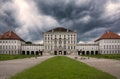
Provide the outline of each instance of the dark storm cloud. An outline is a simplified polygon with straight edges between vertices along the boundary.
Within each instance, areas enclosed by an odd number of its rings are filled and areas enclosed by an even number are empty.
[[[77,1],[73,0],[69,0],[69,2],[65,2],[68,0],[60,0],[56,1],[52,0],[48,1],[50,0],[40,1],[42,0],[37,0],[38,6],[42,11],[45,14],[53,17],[57,19],[57,20],[61,25],[66,26],[77,31],[78,33],[78,39],[81,40],[86,40],[86,41],[91,39],[94,38],[99,37],[97,36],[103,34],[103,32],[107,30],[111,30],[118,32],[120,31],[114,30],[119,27],[120,21],[119,23],[120,19],[119,21],[120,18],[116,19],[112,19],[110,22],[109,19],[110,18],[115,16],[111,16],[107,19],[100,19],[100,18],[105,16],[101,14],[105,13],[104,12],[105,6],[108,1],[109,0],[89,0],[89,2],[84,3],[79,6],[74,3]],[[83,35],[87,32],[95,29],[99,29],[100,28],[104,28],[104,30],[100,30],[100,32],[95,31],[95,33],[88,35]],[[90,21],[87,23],[86,23],[79,21],[81,18],[81,21],[83,17],[85,17],[88,16],[90,17]],[[70,26],[69,24],[70,22]],[[112,26],[112,29],[111,28]]]
[[[37,1],[38,5],[44,14],[49,15],[56,18],[57,20],[61,22],[61,20],[65,19],[67,21],[76,19],[80,17],[81,16],[83,16],[79,13],[83,13],[81,12],[86,11],[90,9],[88,7],[90,6],[84,7],[79,7],[75,5],[75,1],[70,0],[69,2],[65,3],[66,0],[65,1],[61,0],[58,0],[58,2],[53,0],[48,1],[50,0],[40,1],[39,0]],[[52,3],[47,3],[50,2]],[[84,13],[83,15],[85,15]]]
[[[2,8],[4,4],[4,3],[12,1],[10,0],[0,0],[0,33],[3,33],[11,29],[12,27],[13,31],[17,26],[18,28],[18,25],[13,15],[13,13],[14,11],[9,9],[5,10],[7,9],[2,10],[4,9]],[[5,8],[5,7],[4,6],[4,8]]]
[[[119,5],[120,1],[118,0],[31,0],[33,1],[37,4],[38,12],[40,13],[41,17],[42,15],[49,16],[57,21],[60,26],[63,27],[69,28],[73,30],[77,31],[78,35],[78,41],[83,41],[94,40],[106,31],[109,30],[111,30],[117,33],[120,33],[120,27],[119,29],[120,21],[120,8],[117,6],[113,5],[108,6],[107,8],[110,9],[110,10],[107,11],[106,9],[107,4],[110,2],[114,4],[115,4]],[[15,18],[16,18],[13,14],[14,11],[9,10],[3,13],[5,14],[0,14],[0,25],[1,31],[5,31],[6,27],[7,29],[9,25],[10,25],[16,28],[20,27],[22,25],[17,22]],[[29,38],[28,36],[24,37],[24,39],[31,38],[31,41],[35,41],[43,38],[42,36],[42,32],[44,32],[50,29],[52,26],[56,27],[58,26],[50,25],[51,24],[45,25],[46,23],[43,24],[38,27],[43,27],[45,28],[40,28],[34,29],[30,27],[26,30],[28,30]],[[1,0],[0,3],[6,3],[4,2],[8,0]],[[39,25],[34,24],[33,27],[37,27]],[[117,8],[117,9],[114,9],[114,6]],[[113,13],[112,10],[113,10],[114,10]],[[115,10],[117,12],[114,12]],[[33,15],[32,12],[31,15]],[[24,25],[23,27],[25,27]],[[111,9],[111,12],[110,11]],[[43,18],[44,20],[44,17]]]
[[[8,0],[0,0],[0,4],[6,2],[10,1]]]

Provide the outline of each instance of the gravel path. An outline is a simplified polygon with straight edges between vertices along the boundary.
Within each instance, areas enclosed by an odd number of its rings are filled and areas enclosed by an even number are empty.
[[[116,79],[120,79],[120,60],[104,59],[91,58],[87,59],[89,58],[81,59],[81,57],[78,57],[77,60],[78,60],[89,65],[94,67],[98,69],[108,73],[116,77],[118,78]],[[71,58],[75,58],[75,56],[67,56]]]
[[[54,56],[43,56],[42,57],[38,57],[36,58],[38,59],[34,58],[18,59],[16,60],[0,61],[0,79],[8,79],[9,77],[14,75],[19,72],[23,71],[23,70],[31,67],[39,63],[40,63],[45,60]],[[120,60],[103,59],[91,58],[87,59],[89,58],[81,59],[81,57],[77,57],[77,60],[87,64],[101,70],[110,74],[118,78],[119,79],[120,79]],[[75,56],[69,56],[67,57],[74,58],[75,58]]]
[[[0,79],[8,79],[9,77],[14,75],[19,72],[23,71],[23,70],[31,67],[39,63],[40,63],[45,60],[54,56],[41,56],[43,57],[39,57],[35,58],[36,57],[32,58],[18,59],[14,60],[2,61],[0,61]]]

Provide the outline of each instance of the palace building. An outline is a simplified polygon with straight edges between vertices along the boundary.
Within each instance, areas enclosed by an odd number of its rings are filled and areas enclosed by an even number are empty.
[[[23,39],[22,39],[12,31],[9,31],[7,32],[2,35],[0,35],[0,54],[21,54],[22,49],[21,51],[21,45],[25,43]]]
[[[44,47],[43,44],[22,44],[21,48],[22,46],[22,54],[25,55],[25,54],[29,55],[29,54],[33,55],[37,54],[35,55],[42,55],[43,53],[44,48],[43,50]]]
[[[43,44],[26,44],[26,42],[18,36],[15,32],[11,31],[6,32],[1,35],[0,36],[0,54],[25,54],[30,55],[28,54],[45,55],[74,55],[79,55],[83,54],[85,55],[94,54],[92,55],[99,54],[120,54],[120,36],[117,34],[111,31],[108,31],[106,32],[96,40],[92,42],[84,43],[82,43],[78,44],[77,41],[77,32],[76,32],[72,30],[61,27],[56,27],[58,28],[54,28],[46,32],[44,32],[43,36]]]
[[[44,44],[45,52],[44,50],[45,53],[49,52],[49,54],[56,55],[61,55],[74,54],[76,51],[77,37],[77,33],[71,30],[60,27],[56,28],[55,28],[44,33]]]
[[[101,37],[94,41],[97,42],[99,45],[99,53],[102,54],[120,54],[120,36],[117,34],[113,32],[109,31],[108,31],[104,33]]]
[[[99,44],[95,42],[87,42],[89,43],[85,43],[77,44],[78,55],[82,55],[80,54],[85,55],[93,54],[91,55],[95,54],[98,54],[99,52]]]

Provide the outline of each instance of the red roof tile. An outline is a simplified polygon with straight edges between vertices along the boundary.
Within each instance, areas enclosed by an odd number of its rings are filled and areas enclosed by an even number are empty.
[[[2,34],[1,36],[0,34],[0,40],[1,38]]]
[[[5,39],[6,41],[6,39],[13,40],[19,40],[24,41],[24,40],[20,38],[17,34],[12,31],[9,31],[5,33],[1,36],[0,40],[1,39]]]
[[[94,41],[98,41],[104,39],[120,39],[120,36],[117,34],[113,32],[109,31],[108,31],[104,33],[101,37]]]

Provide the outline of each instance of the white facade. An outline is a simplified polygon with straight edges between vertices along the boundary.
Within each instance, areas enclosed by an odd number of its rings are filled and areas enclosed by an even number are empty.
[[[22,43],[25,43],[23,41],[17,40],[0,40],[0,54],[21,54],[21,47]]]
[[[77,44],[78,55],[82,54],[86,55],[91,54],[98,54],[99,52],[99,44],[95,42],[91,42],[89,43],[83,43]]]
[[[48,53],[52,55],[66,55],[76,53],[76,49],[77,39],[77,33],[69,30],[68,29],[60,28],[55,28],[57,29],[52,29],[52,31],[46,32],[44,34],[44,46],[45,50],[44,48],[44,53],[48,54]],[[56,31],[57,30],[59,31]]]
[[[62,28],[55,28],[53,29],[48,31],[44,33],[44,37],[43,44],[25,44],[25,41],[24,41],[12,31],[9,31],[0,36],[0,54],[27,54],[27,55],[31,54],[35,54],[46,55],[46,54],[53,55],[62,55],[79,54],[77,55],[84,54],[120,54],[120,36],[114,33],[109,31],[105,33],[98,39],[94,42],[85,43],[77,44],[77,33],[68,29]]]
[[[41,44],[23,44],[22,47],[22,54],[27,54],[25,55],[34,54],[39,55],[37,54],[42,55],[42,50],[43,52],[44,46]]]
[[[100,43],[99,44],[99,47],[100,51],[99,49],[100,54],[120,54],[120,39],[103,39],[96,42]]]

